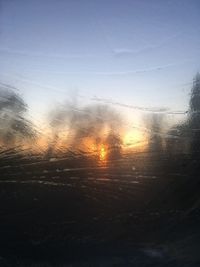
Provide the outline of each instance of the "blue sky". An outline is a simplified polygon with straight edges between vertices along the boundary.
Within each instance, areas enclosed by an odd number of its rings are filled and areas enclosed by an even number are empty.
[[[18,87],[29,105],[33,114],[45,113],[48,108],[57,102],[61,102],[69,96],[77,94],[80,103],[87,103],[94,102],[93,96],[134,106],[149,107],[168,107],[172,110],[186,110],[188,102],[192,79],[196,72],[200,70],[200,4],[198,0],[133,1],[121,0],[110,1],[46,0],[0,0],[0,77],[1,81]],[[134,111],[126,108],[127,114]]]

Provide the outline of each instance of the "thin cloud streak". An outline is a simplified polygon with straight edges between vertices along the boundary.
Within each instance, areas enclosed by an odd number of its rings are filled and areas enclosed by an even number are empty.
[[[84,58],[95,57],[99,57],[103,55],[96,56],[98,55],[92,54],[70,54],[50,53],[52,54],[38,52],[36,51],[32,51],[20,50],[12,49],[8,48],[0,47],[0,53],[6,53],[19,55],[23,56],[34,57],[41,57],[58,58]]]
[[[106,76],[125,76],[130,75],[147,73],[157,71],[161,71],[165,69],[177,66],[186,62],[184,61],[185,62],[173,63],[157,66],[155,66],[150,68],[146,68],[134,70],[120,71],[79,71],[56,71],[44,70],[32,69],[31,71],[39,73],[48,73],[56,75],[87,75]]]
[[[151,51],[156,49],[161,48],[166,45],[171,41],[175,39],[183,33],[181,32],[176,34],[175,34],[156,44],[148,45],[136,50],[134,50],[130,48],[113,48],[112,50],[114,55],[118,56],[122,55],[126,55],[126,54],[130,56],[131,55],[136,55],[145,52]]]

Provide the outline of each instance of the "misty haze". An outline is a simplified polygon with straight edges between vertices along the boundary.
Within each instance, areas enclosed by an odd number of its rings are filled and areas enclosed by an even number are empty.
[[[96,1],[51,1],[0,0],[0,183],[0,266],[141,266],[188,266],[193,267],[200,266],[199,246],[200,242],[200,186],[199,182],[200,162],[200,21],[199,16],[200,4],[197,0],[183,1]]]

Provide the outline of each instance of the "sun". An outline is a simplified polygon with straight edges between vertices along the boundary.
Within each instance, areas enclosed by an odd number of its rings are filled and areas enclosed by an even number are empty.
[[[104,161],[106,158],[107,153],[106,148],[104,144],[101,144],[99,150],[99,159],[102,161]]]

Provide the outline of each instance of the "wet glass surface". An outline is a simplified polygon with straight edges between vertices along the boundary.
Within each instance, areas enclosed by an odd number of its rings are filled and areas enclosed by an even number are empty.
[[[200,220],[200,186],[199,182],[200,156],[200,71],[199,52],[200,37],[199,1],[87,1],[7,1],[1,0],[0,6],[0,190],[0,266],[182,266],[200,266],[199,252],[200,238],[199,224]]]

